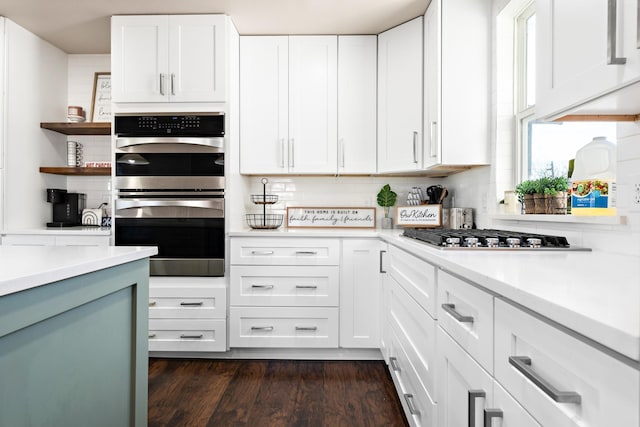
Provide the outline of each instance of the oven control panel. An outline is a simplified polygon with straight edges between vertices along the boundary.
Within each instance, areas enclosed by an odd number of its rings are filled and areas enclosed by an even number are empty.
[[[114,130],[116,135],[121,137],[146,136],[144,137],[167,136],[184,136],[215,137],[224,136],[224,114],[196,115],[170,115],[131,115],[115,116],[114,121]]]

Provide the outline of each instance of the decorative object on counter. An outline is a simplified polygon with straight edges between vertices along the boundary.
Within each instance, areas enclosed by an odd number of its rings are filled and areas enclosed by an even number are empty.
[[[111,168],[112,164],[111,162],[107,161],[103,161],[99,162],[84,162],[84,167],[93,168]]]
[[[412,187],[412,189],[408,192],[406,204],[410,206],[416,206],[421,205],[427,203],[425,198],[424,193],[421,188],[417,187]]]
[[[111,109],[111,72],[96,72],[94,76],[94,80],[91,109],[91,122],[111,122],[112,118]]]
[[[533,195],[535,192],[534,180],[525,180],[516,186],[515,190],[518,200],[521,204],[523,213],[528,214],[533,214],[535,210],[534,207]]]
[[[438,204],[426,204],[428,205],[414,206],[404,206],[396,208],[396,225],[418,228],[440,227],[442,224],[442,205]]]
[[[447,189],[441,185],[434,185],[427,187],[426,191],[427,195],[427,204],[441,204],[448,193]]]
[[[287,226],[290,228],[376,228],[376,209],[369,207],[287,207]]]
[[[566,214],[567,210],[566,203],[567,196],[568,182],[564,176],[558,177],[543,177],[533,180],[526,180],[517,185],[515,191],[519,200],[523,205],[524,214]]]
[[[443,214],[442,227],[449,229],[470,229],[474,228],[473,213],[473,208],[451,208],[449,209],[443,209]]]
[[[517,214],[517,198],[514,190],[505,190],[504,193],[504,200],[503,198],[504,206],[504,212],[507,214]]]
[[[262,205],[263,209],[262,214],[246,214],[246,220],[248,225],[253,229],[277,229],[282,224],[283,218],[283,214],[266,214],[266,205],[271,204],[275,204],[278,200],[278,196],[269,194],[266,193],[266,185],[268,182],[268,178],[262,178],[261,182],[263,185],[263,194],[251,195],[251,202],[258,205]]]
[[[67,118],[69,122],[78,122],[76,123],[84,122],[86,119],[86,114],[82,106],[68,106],[68,114]]]
[[[83,209],[82,214],[82,226],[95,226],[99,227],[102,226],[102,221],[104,217],[104,212],[103,208],[108,204],[103,202],[99,207],[94,209],[92,208]]]
[[[394,206],[396,202],[397,198],[397,193],[392,191],[389,184],[385,184],[381,189],[377,195],[377,201],[378,205],[382,207],[385,215],[383,219],[382,218],[381,228],[385,229],[389,229],[393,228],[393,219],[389,215],[390,211],[390,207]]]
[[[617,214],[616,201],[616,169],[617,149],[616,144],[609,141],[604,137],[595,137],[592,141],[581,148],[576,153],[571,185],[571,215],[586,216],[612,216]]]

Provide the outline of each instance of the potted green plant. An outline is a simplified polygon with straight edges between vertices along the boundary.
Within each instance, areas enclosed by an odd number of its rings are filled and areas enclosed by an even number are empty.
[[[533,194],[534,202],[534,214],[545,214],[546,212],[545,192],[551,185],[551,177],[544,176],[535,180],[533,185],[535,190]]]
[[[382,228],[386,228],[389,229],[393,226],[392,219],[390,216],[390,208],[395,205],[397,198],[397,193],[392,191],[389,184],[385,184],[381,189],[377,195],[377,201],[378,205],[382,207],[384,211],[385,216],[382,220]]]
[[[548,214],[567,214],[567,197],[568,181],[566,177],[560,176],[556,177],[549,177],[544,188],[545,202],[545,212]]]
[[[515,190],[518,200],[522,205],[525,214],[530,214],[534,213],[534,208],[533,195],[536,190],[533,180],[525,180],[516,186]]]

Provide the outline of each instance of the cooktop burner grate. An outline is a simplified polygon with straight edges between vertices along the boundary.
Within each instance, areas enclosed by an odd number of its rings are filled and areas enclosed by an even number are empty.
[[[403,231],[404,236],[419,240],[442,249],[494,249],[515,250],[519,249],[534,250],[591,250],[586,248],[572,247],[564,236],[559,236],[490,229],[430,229],[408,228]]]

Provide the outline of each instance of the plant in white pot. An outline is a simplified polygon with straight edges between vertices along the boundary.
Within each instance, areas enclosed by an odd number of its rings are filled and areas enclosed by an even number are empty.
[[[382,228],[390,229],[393,225],[392,219],[390,216],[390,208],[395,205],[397,198],[397,194],[391,190],[390,185],[386,183],[381,189],[377,195],[377,201],[378,205],[382,207],[384,211],[385,216],[382,220]]]

